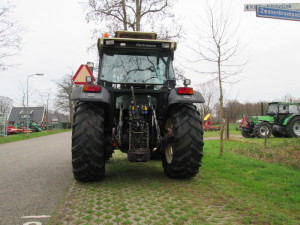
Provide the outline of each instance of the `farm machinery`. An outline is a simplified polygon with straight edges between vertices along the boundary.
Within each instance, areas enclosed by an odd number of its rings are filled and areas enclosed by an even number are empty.
[[[204,131],[219,131],[220,129],[220,127],[218,126],[214,126],[211,117],[210,119],[211,115],[212,114],[208,114],[204,117],[202,126]]]
[[[174,52],[176,48],[176,42],[156,39],[156,33],[146,32],[117,31],[114,37],[105,36],[98,40],[99,62],[98,78],[95,82],[93,75],[86,76],[86,80],[72,90],[72,100],[76,101],[76,104],[72,134],[72,159],[73,173],[76,180],[84,182],[102,179],[105,175],[105,164],[112,156],[115,148],[127,154],[129,162],[145,162],[155,158],[161,158],[164,171],[167,176],[174,178],[187,178],[195,176],[198,172],[203,154],[203,135],[202,122],[193,103],[204,103],[203,95],[189,87],[191,81],[186,79],[181,87],[176,87],[176,81],[172,63],[174,58]]]
[[[300,103],[292,102],[273,102],[268,104],[267,116],[252,116],[248,118],[243,118],[240,124],[242,136],[246,138],[252,138],[256,137],[261,138],[268,138],[273,134],[274,137],[300,137]]]

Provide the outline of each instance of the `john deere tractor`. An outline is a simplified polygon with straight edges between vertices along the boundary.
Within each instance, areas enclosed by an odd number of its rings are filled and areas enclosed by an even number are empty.
[[[202,122],[193,103],[204,103],[203,95],[189,87],[191,80],[185,80],[183,86],[177,87],[173,67],[174,52],[176,48],[176,41],[156,40],[156,33],[144,32],[116,31],[115,37],[103,37],[98,40],[99,59],[98,77],[95,83],[89,76],[84,84],[73,89],[72,98],[76,103],[72,139],[72,157],[73,173],[76,180],[84,182],[102,179],[105,175],[105,164],[112,156],[115,149],[125,152],[130,162],[145,162],[155,158],[160,158],[166,175],[173,178],[190,178],[197,174],[200,166],[203,153],[203,135]]]
[[[300,137],[300,103],[290,102],[273,102],[268,104],[267,116],[252,116],[248,118],[244,118],[241,123],[242,135],[247,138],[252,138],[256,137],[261,138],[268,138],[273,134],[274,137]]]

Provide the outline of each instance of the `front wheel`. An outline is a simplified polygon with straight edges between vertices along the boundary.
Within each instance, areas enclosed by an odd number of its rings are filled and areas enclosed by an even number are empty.
[[[286,135],[289,137],[300,137],[300,117],[294,117],[288,124],[286,128]]]
[[[72,133],[72,162],[74,178],[78,181],[85,182],[90,181],[94,181],[99,180],[103,178],[105,174],[105,162],[104,139],[104,109],[100,106],[94,103],[90,103],[80,102],[76,107],[74,117],[74,123]]]
[[[163,145],[164,156],[162,161],[165,174],[172,178],[187,178],[194,177],[198,173],[202,158],[203,154],[203,134],[202,123],[199,117],[199,114],[193,104],[178,104],[173,107],[165,125],[167,139],[168,139],[167,143]]]
[[[272,132],[272,128],[270,124],[266,122],[261,122],[259,123],[254,126],[254,135],[259,138],[269,138],[271,136]]]

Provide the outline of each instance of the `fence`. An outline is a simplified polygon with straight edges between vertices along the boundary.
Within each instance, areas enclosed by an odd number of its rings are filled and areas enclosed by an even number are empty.
[[[7,124],[8,114],[4,113],[0,113],[0,136],[6,136],[7,134]]]
[[[71,127],[71,123],[63,122],[65,123],[55,123],[49,124],[49,129],[70,129]]]

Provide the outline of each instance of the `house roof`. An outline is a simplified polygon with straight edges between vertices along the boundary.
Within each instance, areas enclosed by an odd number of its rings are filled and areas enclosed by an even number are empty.
[[[27,107],[13,107],[11,111],[9,116],[8,121],[13,122],[20,122],[26,120],[27,116]],[[28,111],[29,119],[33,121],[40,122],[42,122],[44,117],[45,108],[43,107],[28,107]]]
[[[58,122],[60,123],[64,122],[68,122],[68,116],[65,115],[60,113],[56,113],[52,114],[48,114],[48,122],[50,123],[54,123]]]

